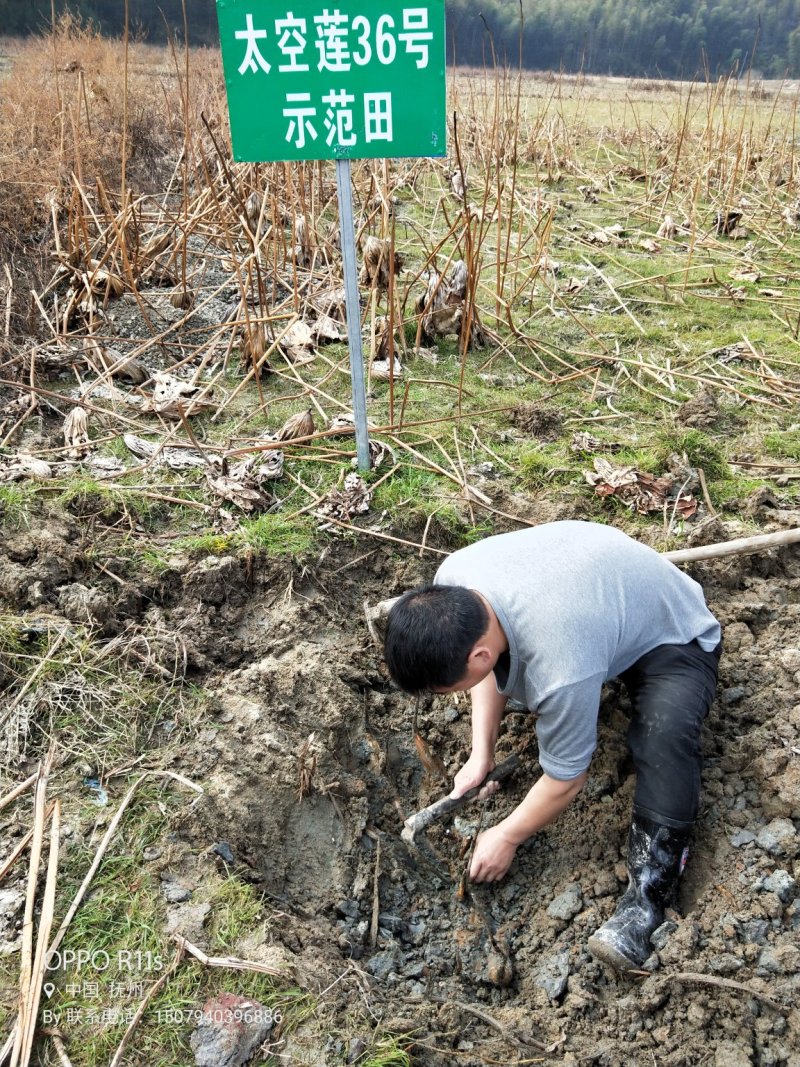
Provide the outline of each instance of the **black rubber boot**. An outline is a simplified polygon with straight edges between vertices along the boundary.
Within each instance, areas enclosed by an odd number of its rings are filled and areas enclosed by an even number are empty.
[[[652,952],[651,935],[664,921],[665,909],[673,903],[679,879],[682,872],[691,828],[677,829],[665,826],[634,812],[630,829],[627,862],[629,878],[628,888],[620,900],[613,916],[597,930],[588,942],[588,949],[594,957],[622,972],[640,968]]]

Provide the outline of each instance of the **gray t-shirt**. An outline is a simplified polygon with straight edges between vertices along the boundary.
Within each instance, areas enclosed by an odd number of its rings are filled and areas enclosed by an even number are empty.
[[[434,584],[463,586],[480,592],[491,605],[508,640],[509,650],[495,668],[498,691],[536,712],[540,765],[551,778],[571,780],[588,768],[596,743],[597,721],[602,683],[619,675],[658,644],[687,644],[695,638],[706,652],[715,649],[721,638],[720,626],[706,606],[701,586],[655,551],[606,525],[564,520],[485,539],[451,554],[439,568]]]

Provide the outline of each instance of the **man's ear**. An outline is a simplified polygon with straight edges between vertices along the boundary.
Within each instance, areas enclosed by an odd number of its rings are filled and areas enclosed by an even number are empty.
[[[480,639],[473,647],[467,657],[467,666],[479,669],[487,673],[494,668],[497,657],[489,645]]]

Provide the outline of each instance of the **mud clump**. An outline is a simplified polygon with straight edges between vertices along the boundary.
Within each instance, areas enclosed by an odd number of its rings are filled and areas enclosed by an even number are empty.
[[[560,437],[563,431],[563,417],[560,412],[555,409],[531,403],[520,403],[510,413],[510,421],[525,433],[545,441],[555,441]]]

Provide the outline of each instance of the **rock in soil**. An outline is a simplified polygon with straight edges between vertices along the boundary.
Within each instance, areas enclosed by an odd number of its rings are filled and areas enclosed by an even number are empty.
[[[223,993],[206,1001],[202,1008],[203,1018],[191,1036],[190,1042],[195,1058],[196,1067],[239,1067],[247,1062],[259,1046],[263,1043],[272,1027],[272,1012],[257,1002],[231,993]]]

